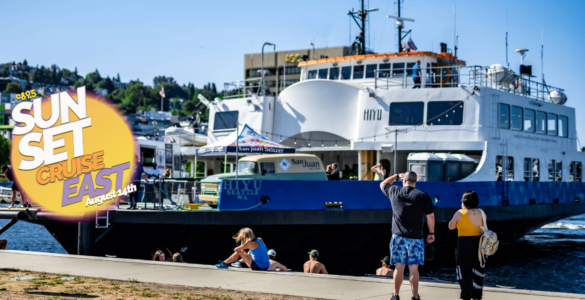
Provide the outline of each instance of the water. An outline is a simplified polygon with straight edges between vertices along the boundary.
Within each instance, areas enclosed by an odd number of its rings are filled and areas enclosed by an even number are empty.
[[[502,245],[495,256],[488,259],[486,270],[486,286],[497,286],[523,289],[585,294],[585,215],[580,215],[551,224],[547,225],[516,242],[508,245]],[[9,240],[7,249],[67,254],[61,246],[43,226],[20,221],[0,236],[0,238]],[[435,271],[420,275],[440,280],[456,282],[455,272],[453,268],[438,266]],[[437,257],[454,257],[453,253],[437,253]],[[0,219],[0,226],[4,226],[9,221]],[[453,265],[453,261],[445,265]],[[453,251],[447,249],[439,251]]]

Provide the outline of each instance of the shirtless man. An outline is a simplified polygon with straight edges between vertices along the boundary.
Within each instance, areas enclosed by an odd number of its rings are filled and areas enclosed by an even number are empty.
[[[304,264],[304,273],[317,273],[328,274],[323,264],[317,261],[317,260],[319,256],[319,252],[317,250],[313,250],[308,253],[309,255],[310,260],[308,261]]]
[[[286,271],[288,270],[286,266],[283,265],[277,261],[275,261],[276,252],[272,249],[271,249],[267,252],[269,259],[270,265],[268,269],[270,271]]]
[[[376,275],[383,276],[393,276],[393,274],[394,270],[392,269],[390,264],[390,260],[389,256],[385,256],[381,262],[382,262],[382,267],[376,270]]]

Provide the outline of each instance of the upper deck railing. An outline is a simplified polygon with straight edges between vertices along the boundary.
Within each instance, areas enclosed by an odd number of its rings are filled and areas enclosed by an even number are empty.
[[[496,74],[489,74],[490,67],[478,66],[442,66],[443,67],[420,68],[423,74],[420,84],[415,84],[413,78],[413,68],[395,69],[389,70],[376,70],[376,74],[374,80],[374,88],[379,89],[401,88],[404,89],[417,87],[424,88],[440,88],[466,86],[473,87],[486,87],[524,96],[543,101],[550,101],[549,96],[552,91],[564,92],[564,89],[555,87],[534,81],[530,76],[514,74],[510,73],[504,83],[495,81]]]

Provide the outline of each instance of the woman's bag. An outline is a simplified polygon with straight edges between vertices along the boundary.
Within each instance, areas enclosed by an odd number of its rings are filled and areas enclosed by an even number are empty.
[[[479,209],[482,215],[483,222],[483,226],[480,227],[484,232],[480,239],[478,254],[480,262],[481,268],[485,267],[485,263],[488,256],[494,255],[498,248],[499,244],[498,238],[496,233],[488,229],[486,218],[485,214],[483,210]]]

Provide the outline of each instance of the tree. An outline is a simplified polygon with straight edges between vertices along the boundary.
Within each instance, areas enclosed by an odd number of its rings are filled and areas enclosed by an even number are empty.
[[[116,89],[116,87],[113,82],[108,76],[107,78],[100,81],[97,85],[97,87],[105,89],[109,92],[107,93],[110,94]]]
[[[28,63],[26,59],[24,59],[23,64],[23,65],[28,66]]]
[[[580,151],[585,152],[585,146],[580,149],[582,150]]]
[[[195,109],[196,105],[197,104],[193,101],[185,101],[183,104],[182,110],[183,114],[188,115],[192,114]]]
[[[121,82],[120,75],[121,74],[117,73],[117,78],[115,79],[119,82]]]
[[[9,82],[6,88],[5,92],[10,93],[18,94],[22,92],[22,88],[20,84],[14,83],[11,82],[10,84]]]
[[[7,139],[2,135],[0,135],[0,165],[9,165],[10,163],[9,157],[10,149],[10,141]]]
[[[160,76],[156,76],[153,80],[153,83],[154,87],[158,87],[160,85],[165,83],[178,85],[177,84],[173,77]]]

